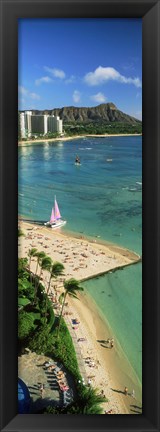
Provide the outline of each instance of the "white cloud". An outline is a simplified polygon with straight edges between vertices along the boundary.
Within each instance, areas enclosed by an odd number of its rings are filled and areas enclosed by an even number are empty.
[[[66,79],[65,82],[67,84],[75,82],[75,76],[73,75],[71,75],[70,78]]]
[[[79,91],[77,90],[76,89],[73,93],[72,98],[73,96],[73,101],[76,103],[80,102],[81,95]]]
[[[126,77],[122,75],[115,69],[111,67],[103,67],[99,66],[95,71],[87,73],[84,78],[84,80],[87,84],[91,86],[100,85],[110,80],[120,82],[120,83],[131,84],[135,85],[138,88],[142,86],[140,79],[138,77],[134,78]]]
[[[28,98],[32,99],[36,99],[39,100],[40,98],[40,97],[37,93],[31,92],[29,90],[22,86],[19,86],[18,89],[20,95],[25,96]],[[23,100],[24,102],[24,99],[21,99],[21,101]]]
[[[65,77],[65,72],[62,70],[55,68],[50,68],[46,66],[44,68],[47,72],[51,73],[54,77],[62,79],[66,78]]]
[[[30,93],[30,98],[36,100],[34,99],[39,100],[40,98],[41,97],[37,94],[33,92],[34,93]]]
[[[52,82],[52,79],[50,77],[46,76],[45,76],[43,77],[42,77],[38,79],[35,80],[35,84],[38,85],[42,84],[43,83],[48,83]]]
[[[27,95],[28,94],[28,90],[24,87],[23,86],[19,86],[18,89],[20,94],[23,95]]]
[[[91,99],[96,102],[101,103],[102,103],[106,102],[107,98],[106,97],[103,93],[100,92],[96,94],[91,96]]]

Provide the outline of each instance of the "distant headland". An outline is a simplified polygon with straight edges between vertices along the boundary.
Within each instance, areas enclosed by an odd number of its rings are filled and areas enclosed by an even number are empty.
[[[61,136],[66,137],[85,136],[94,135],[98,136],[107,135],[142,135],[142,121],[123,112],[117,108],[115,104],[111,102],[112,103],[106,103],[93,107],[84,107],[66,106],[66,107],[40,110],[33,110],[31,111],[33,119],[42,117],[57,118],[62,124]],[[43,134],[46,139],[52,139],[60,137],[60,134],[50,132]],[[32,134],[26,138],[43,138],[37,134],[38,130],[36,130],[36,136],[31,136]],[[19,135],[19,141],[21,141],[22,136]],[[20,111],[18,115],[22,115]]]

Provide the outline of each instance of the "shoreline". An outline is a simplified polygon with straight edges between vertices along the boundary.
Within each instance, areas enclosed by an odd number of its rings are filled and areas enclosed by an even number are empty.
[[[66,137],[48,138],[47,140],[47,138],[23,141],[18,141],[18,146],[28,144],[36,144],[42,142],[50,142],[65,141],[77,139],[84,138],[98,138],[117,137],[121,137],[138,136],[142,136],[142,133],[138,134],[134,133],[136,134],[89,134],[70,136]]]
[[[96,304],[90,295],[86,294],[85,292],[78,295],[80,302],[73,299],[69,299],[69,304],[73,314],[80,319],[80,323],[82,323],[83,327],[77,336],[80,337],[86,337],[89,342],[89,351],[86,350],[86,346],[82,345],[82,357],[89,355],[93,356],[95,360],[97,356],[100,364],[98,373],[96,372],[92,385],[97,388],[103,389],[109,401],[104,408],[113,409],[116,414],[132,414],[132,404],[138,405],[142,405],[141,386],[134,371],[117,340],[115,340],[115,344],[113,349],[106,349],[99,341],[109,339],[107,338],[115,336],[108,322],[104,321],[100,314]],[[125,386],[127,386],[130,394],[133,389],[135,390],[136,399],[133,399],[129,393],[126,398],[123,392]],[[86,372],[94,373],[94,369],[90,371],[86,368]]]
[[[79,318],[80,324],[78,330],[73,330],[72,320],[67,313],[64,317],[71,334],[75,332],[74,341],[81,350],[81,356],[82,360],[90,355],[101,364],[98,364],[96,370],[90,368],[84,363],[87,375],[96,376],[92,380],[92,386],[103,390],[110,401],[104,404],[104,410],[113,409],[113,414],[133,414],[130,405],[135,404],[139,406],[141,403],[140,393],[133,377],[129,373],[132,366],[128,367],[128,363],[118,345],[118,341],[115,341],[115,345],[113,349],[104,349],[98,341],[113,336],[109,327],[100,314],[98,308],[91,297],[87,295],[84,290],[84,293],[79,295],[80,301],[68,299],[68,306],[65,311],[72,311],[73,317]],[[132,258],[134,253],[113,244],[112,249],[103,244],[96,243],[83,239],[72,237],[56,230],[49,230],[48,228],[20,220],[18,225],[27,236],[18,238],[19,248],[19,257],[23,257],[27,256],[29,248],[36,247],[39,251],[43,250],[55,261],[59,261],[63,263],[67,272],[66,267],[70,268],[71,273],[67,273],[64,277],[70,278],[74,277],[79,280],[84,281],[83,274],[88,268],[84,267],[80,268],[78,274],[77,261],[82,258],[81,251],[88,249],[87,253],[88,257],[83,259],[88,261],[90,251],[94,252],[92,255],[92,261],[95,266],[98,258],[100,258],[98,265],[105,265],[101,261],[107,253],[109,260],[108,265],[116,266],[113,258],[122,259],[121,264]],[[123,391],[126,385],[131,393],[134,387],[137,399],[133,399],[130,395],[124,396]],[[66,257],[70,252],[76,271],[65,262]],[[52,287],[54,292],[57,285],[57,290],[61,291],[63,284],[61,280],[56,280]],[[43,285],[47,290],[48,278],[48,273],[43,271]],[[86,337],[87,343],[78,344],[78,337]],[[36,266],[36,259],[32,259],[31,269],[34,273]],[[119,249],[125,254],[120,256]],[[129,253],[131,253],[131,257],[127,258]],[[77,245],[78,247],[78,256],[77,253]],[[94,266],[91,266],[92,271]]]

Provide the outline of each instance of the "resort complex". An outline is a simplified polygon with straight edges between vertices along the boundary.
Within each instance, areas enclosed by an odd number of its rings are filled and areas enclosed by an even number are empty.
[[[33,111],[24,111],[19,114],[19,133],[22,139],[27,138],[31,138],[29,137],[34,136],[36,137],[40,135],[43,136],[49,133],[55,133],[59,135],[61,135],[63,131],[63,128],[62,121],[58,116],[50,115],[52,116],[46,115],[36,115],[31,112]]]

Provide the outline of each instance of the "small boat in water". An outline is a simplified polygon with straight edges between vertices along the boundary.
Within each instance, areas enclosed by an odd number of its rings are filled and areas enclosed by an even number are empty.
[[[108,159],[105,161],[109,162],[112,162],[113,159]]]
[[[52,209],[50,220],[48,222],[44,223],[44,225],[52,228],[59,228],[65,225],[66,223],[66,221],[61,218],[61,216],[58,205],[56,200],[56,196],[55,198],[54,207]]]

